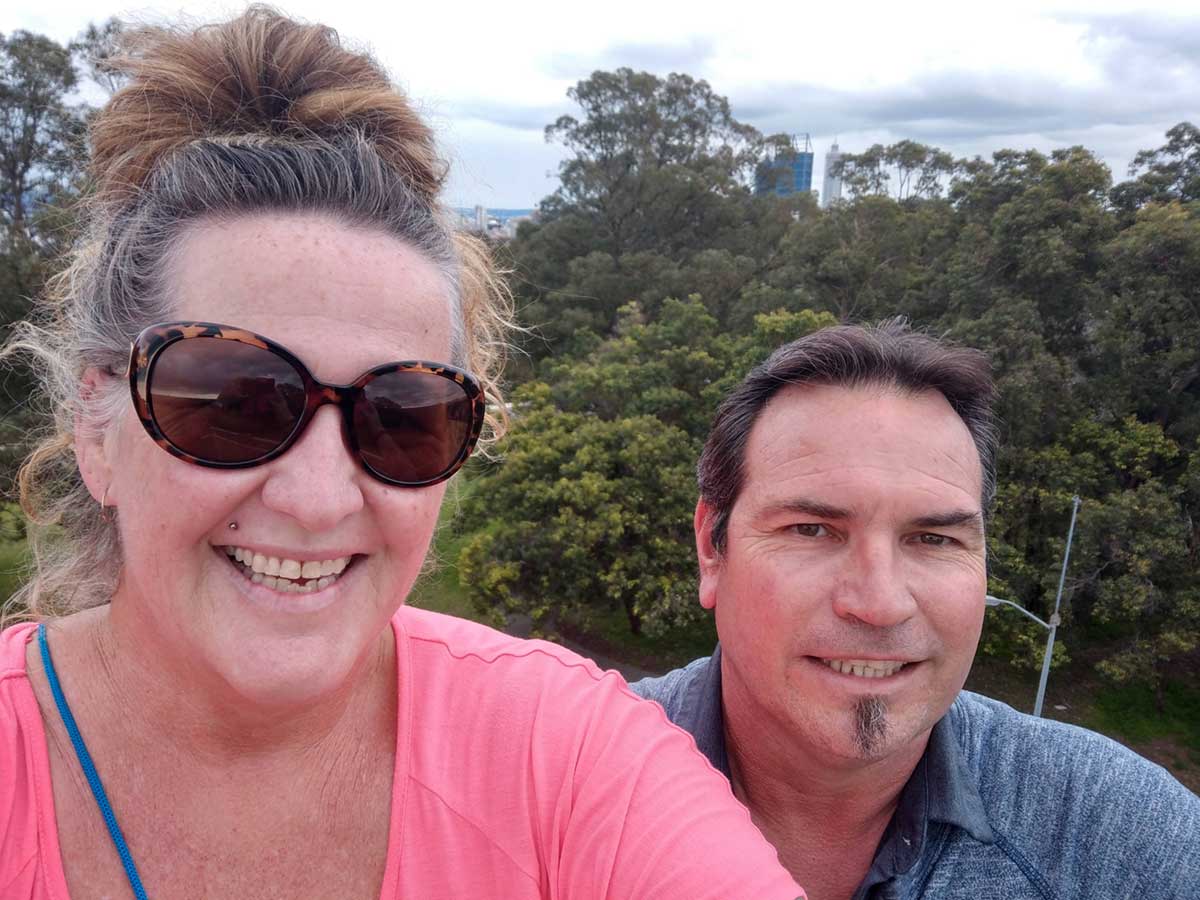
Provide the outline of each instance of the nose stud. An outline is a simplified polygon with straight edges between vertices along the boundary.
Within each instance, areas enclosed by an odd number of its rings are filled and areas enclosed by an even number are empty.
[[[228,523],[228,529],[232,531],[236,531],[238,527],[237,521],[232,521]]]

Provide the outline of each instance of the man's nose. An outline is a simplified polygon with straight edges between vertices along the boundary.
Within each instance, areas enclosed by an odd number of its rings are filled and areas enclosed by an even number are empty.
[[[879,537],[859,540],[844,557],[844,569],[833,599],[834,611],[839,617],[852,618],[876,627],[890,627],[903,623],[916,614],[918,607],[905,578],[899,549],[890,539]]]

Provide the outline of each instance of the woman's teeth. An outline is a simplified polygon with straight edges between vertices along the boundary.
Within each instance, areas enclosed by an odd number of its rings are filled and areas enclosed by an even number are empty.
[[[821,659],[823,663],[839,673],[869,678],[883,678],[893,675],[907,664],[903,661],[844,659]]]
[[[270,557],[246,548],[227,546],[223,550],[235,563],[240,564],[241,572],[251,581],[281,592],[308,593],[325,588],[336,580],[348,566],[351,557],[344,557],[328,560],[313,560],[303,561]]]

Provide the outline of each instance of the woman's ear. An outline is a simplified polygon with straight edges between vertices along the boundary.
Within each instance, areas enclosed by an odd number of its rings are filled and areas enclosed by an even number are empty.
[[[84,372],[81,392],[82,406],[75,416],[73,445],[78,468],[84,482],[92,496],[102,505],[116,506],[116,496],[112,481],[112,466],[109,458],[110,452],[106,429],[86,415],[82,410],[91,406],[100,393],[111,387],[108,383],[111,377],[97,368],[89,368]]]

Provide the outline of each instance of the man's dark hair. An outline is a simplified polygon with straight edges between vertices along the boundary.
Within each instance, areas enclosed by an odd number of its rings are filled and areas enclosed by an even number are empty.
[[[840,386],[850,388],[878,386],[915,394],[934,389],[943,395],[968,428],[977,449],[983,472],[982,506],[986,511],[994,497],[997,432],[992,406],[996,393],[988,359],[981,351],[954,346],[910,329],[905,319],[896,318],[872,327],[838,326],[822,329],[779,348],[763,363],[756,367],[721,403],[698,464],[699,494],[713,511],[712,540],[717,552],[723,552],[731,510],[742,489],[745,473],[745,451],[753,425],[768,402],[783,387],[806,384]]]

